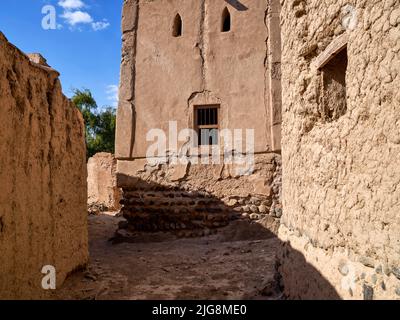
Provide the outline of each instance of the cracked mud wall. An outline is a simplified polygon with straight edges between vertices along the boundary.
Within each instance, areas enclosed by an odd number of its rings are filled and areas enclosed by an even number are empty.
[[[41,286],[41,281],[44,276],[41,272],[43,265],[53,265],[57,272],[57,286],[61,285],[68,273],[86,264],[88,256],[87,237],[87,216],[86,203],[87,199],[84,130],[83,119],[80,113],[62,93],[58,73],[33,56],[31,62],[28,57],[15,47],[0,33],[0,227],[0,298],[39,298],[47,296]]]
[[[280,254],[280,270],[284,280],[286,294],[291,298],[332,298],[336,296],[348,299],[378,299],[383,298],[400,299],[400,139],[400,94],[398,89],[400,85],[400,4],[399,0],[375,1],[367,0],[351,1],[315,0],[307,1],[281,1],[283,6],[281,17],[282,28],[283,144],[283,199],[284,213],[279,237],[286,243]],[[326,118],[322,102],[321,73],[312,66],[328,46],[346,31],[348,39],[347,49],[348,63],[345,77],[346,85],[346,108],[331,119]],[[308,263],[314,266],[336,291],[325,290],[317,280],[311,279],[304,273],[294,251],[300,252]]]

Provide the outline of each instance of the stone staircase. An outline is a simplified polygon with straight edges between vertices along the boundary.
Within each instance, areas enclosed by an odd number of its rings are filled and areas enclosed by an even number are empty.
[[[170,189],[165,187],[160,186],[152,190],[144,190],[138,189],[128,190],[124,190],[121,202],[122,206],[121,213],[128,222],[129,228],[138,231],[146,231],[150,232],[163,231],[172,231],[202,229],[208,230],[226,226],[231,221],[239,218],[241,214],[233,210],[219,199],[206,192],[198,191],[186,191],[175,188]]]

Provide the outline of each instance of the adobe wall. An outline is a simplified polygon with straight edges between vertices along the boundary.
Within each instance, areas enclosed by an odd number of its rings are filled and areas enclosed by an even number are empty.
[[[56,71],[50,68],[36,55],[31,56],[32,60],[8,42],[0,32],[0,218],[0,299],[24,299],[41,298],[46,295],[40,284],[44,276],[41,272],[43,265],[53,265],[57,270],[56,286],[61,286],[67,274],[85,265],[88,259],[87,216],[86,203],[87,199],[84,127],[82,115],[62,93],[59,75]]]
[[[121,212],[134,228],[148,231],[173,230],[213,229],[224,226],[232,220],[239,218],[249,219],[265,223],[271,231],[276,232],[279,225],[279,219],[282,215],[281,200],[281,168],[280,155],[271,153],[257,156],[255,160],[253,173],[247,176],[238,174],[236,165],[212,164],[163,164],[149,165],[146,159],[131,161],[118,161],[117,176],[118,182],[123,191],[123,205]]]
[[[284,212],[279,233],[281,240],[286,242],[280,253],[280,271],[283,277],[286,295],[290,298],[400,299],[400,129],[400,93],[399,89],[400,53],[400,2],[396,0],[378,1],[363,0],[353,1],[333,0],[327,1],[312,0],[308,1],[281,1],[283,5],[281,17],[282,30],[283,150],[283,202]],[[331,43],[339,44],[343,39],[347,39],[348,66],[345,76],[345,94],[346,108],[339,102],[343,94],[338,79],[327,83],[321,78],[322,74],[318,67],[328,52],[334,50]],[[314,278],[307,271],[305,264],[311,265],[320,275]],[[329,91],[324,92],[325,84],[329,84]],[[329,94],[331,89],[336,98]]]
[[[101,211],[116,211],[120,209],[121,190],[117,187],[116,174],[116,160],[113,155],[109,153],[102,152],[95,155],[89,159],[87,164],[88,176],[87,182],[88,186],[88,208],[90,213],[97,213]]]
[[[191,222],[201,220],[200,225],[209,227],[208,218],[212,221],[213,217],[207,214],[215,209],[217,218],[226,222],[236,213],[257,220],[268,216],[274,221],[281,214],[280,195],[280,132],[281,114],[279,1],[251,0],[242,1],[188,0],[161,0],[154,1],[125,0],[122,21],[123,40],[119,105],[117,115],[116,150],[118,185],[124,189],[122,213],[137,228],[161,229],[172,228],[177,229],[196,228]],[[186,142],[182,140],[175,145],[169,142],[169,121],[177,121],[176,131],[194,127],[194,111],[197,105],[220,105],[219,129],[250,129],[254,129],[255,170],[252,174],[239,176],[231,164],[222,164],[209,165],[203,164],[175,165],[170,162],[153,165],[146,162],[146,153],[152,142],[148,142],[146,136],[151,129],[162,129],[167,135],[167,155],[179,154]],[[231,14],[231,31],[221,32],[222,16],[225,6]],[[174,19],[178,13],[182,17],[183,28],[181,37],[172,37]],[[186,192],[192,192],[190,196],[195,202],[186,203],[182,198]],[[141,196],[151,198],[148,202],[140,200]],[[152,219],[163,211],[162,218]],[[148,210],[141,212],[144,204]],[[204,196],[210,201],[205,205]],[[182,206],[189,209],[178,210]]]

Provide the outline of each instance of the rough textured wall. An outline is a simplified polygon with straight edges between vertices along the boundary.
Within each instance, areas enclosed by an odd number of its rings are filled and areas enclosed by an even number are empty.
[[[116,160],[112,154],[108,153],[98,153],[90,158],[87,163],[88,177],[87,181],[88,185],[88,204],[89,212],[96,213],[100,211],[116,211],[120,209],[120,205],[119,202],[121,198],[121,190],[117,187],[116,174]]]
[[[236,1],[194,0],[125,0],[122,20],[123,40],[120,91],[120,101],[117,115],[116,156],[118,160],[118,185],[124,189],[124,216],[138,228],[161,229],[170,228],[172,223],[174,229],[195,228],[193,221],[203,226],[209,226],[210,213],[214,208],[222,220],[230,219],[233,211],[256,220],[269,215],[271,223],[281,214],[280,195],[280,155],[272,151],[280,151],[280,132],[281,114],[279,1],[251,0]],[[254,129],[256,158],[255,173],[245,176],[237,176],[232,165],[185,165],[161,164],[153,166],[145,162],[146,152],[153,143],[146,141],[146,136],[151,129],[162,129],[167,135],[167,154],[179,154],[186,142],[180,141],[175,145],[169,139],[169,121],[177,121],[177,130],[195,127],[195,108],[203,105],[219,105],[219,129],[245,129]],[[222,32],[223,11],[228,8],[232,25],[229,32]],[[182,36],[173,37],[173,25],[178,13],[182,19]],[[191,197],[196,199],[188,204],[181,197],[188,191],[192,192]],[[204,206],[201,192],[205,192],[210,205]],[[150,201],[140,200],[141,194]],[[190,208],[178,209],[184,204]],[[181,225],[179,216],[186,221]]]
[[[67,274],[77,268],[85,265],[88,257],[87,238],[87,216],[86,205],[87,199],[85,149],[83,118],[77,109],[63,96],[57,72],[47,67],[31,62],[27,56],[10,44],[0,32],[0,210],[0,298],[38,298],[44,295],[41,285],[42,277],[41,270],[44,265],[53,265],[57,272],[57,286],[61,285]]]
[[[287,0],[282,2],[282,23],[283,135],[283,199],[284,213],[280,230],[281,239],[287,242],[281,253],[281,271],[284,281],[286,294],[292,298],[338,298],[359,299],[400,298],[400,129],[400,76],[400,2],[396,0],[356,0],[352,1],[320,0],[301,1]],[[331,42],[338,38],[346,29],[348,62],[345,78],[346,88],[345,96],[346,108],[340,103],[336,107],[324,95],[323,69],[319,70],[314,66]],[[325,101],[340,110],[336,115],[324,106]],[[305,265],[312,267],[314,274],[309,273]],[[343,93],[336,94],[339,100]],[[336,80],[336,88],[341,82]]]

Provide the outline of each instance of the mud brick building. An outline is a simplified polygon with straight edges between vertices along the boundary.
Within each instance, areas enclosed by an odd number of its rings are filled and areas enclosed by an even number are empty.
[[[247,1],[201,0],[160,0],[154,1],[130,0],[124,2],[122,29],[123,33],[123,53],[121,70],[120,99],[117,118],[116,149],[118,184],[124,191],[124,215],[135,227],[153,230],[164,229],[192,229],[223,225],[228,222],[233,212],[250,216],[256,220],[271,213],[275,217],[281,215],[279,179],[281,110],[279,1],[251,0]],[[204,154],[210,145],[222,149],[222,137],[214,132],[209,139],[201,140],[201,133],[225,129],[242,129],[245,136],[246,129],[254,129],[254,170],[248,175],[237,174],[236,164],[226,164],[223,160],[218,163],[194,164],[193,157],[185,164],[170,161],[149,163],[147,152],[150,145],[147,135],[153,129],[160,129],[167,133],[167,148],[160,157],[180,154],[186,141],[179,141],[175,144],[170,138],[170,121],[175,121],[177,133],[184,129],[193,129],[198,135],[198,154]]]
[[[37,54],[26,55],[13,45],[0,32],[0,211],[0,299],[31,299],[48,297],[49,292],[42,288],[42,267],[52,265],[56,272],[56,287],[60,288],[68,274],[86,265],[88,258],[86,163],[85,136],[83,118],[80,112],[62,93],[58,72],[48,66],[44,58]]]

